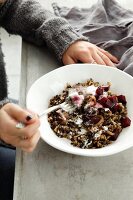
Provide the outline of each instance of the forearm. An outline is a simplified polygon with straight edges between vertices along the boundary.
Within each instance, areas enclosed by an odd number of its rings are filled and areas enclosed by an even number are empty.
[[[87,40],[86,38],[74,31],[74,29],[69,25],[65,19],[58,17],[55,16],[50,12],[46,10],[37,2],[33,0],[7,0],[7,1],[3,7],[4,11],[4,15],[2,21],[2,25],[9,33],[22,35],[21,36],[26,40],[35,43],[35,44],[42,45],[46,42],[49,47],[53,49],[55,53],[60,60],[62,59],[62,55],[67,48],[73,43],[78,40]]]
[[[37,42],[35,43],[40,44],[43,42],[41,37],[38,37],[37,32],[38,34],[38,30],[46,20],[51,18],[54,15],[48,11],[44,10],[41,5],[37,2],[33,0],[25,0],[27,1],[21,0],[6,0],[6,2],[4,5],[2,9],[2,14],[4,10],[4,15],[2,19],[2,24],[1,24],[9,33],[14,34],[18,34],[22,36],[24,38],[33,42]]]

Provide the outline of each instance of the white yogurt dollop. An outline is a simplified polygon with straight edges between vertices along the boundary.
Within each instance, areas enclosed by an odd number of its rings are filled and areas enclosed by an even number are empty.
[[[95,95],[96,93],[97,87],[96,87],[93,85],[89,86],[86,88],[86,93],[89,94]]]

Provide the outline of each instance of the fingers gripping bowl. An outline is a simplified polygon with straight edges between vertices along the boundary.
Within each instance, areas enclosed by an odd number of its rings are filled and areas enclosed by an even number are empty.
[[[38,113],[40,113],[48,107],[50,99],[54,96],[62,92],[64,89],[67,83],[72,84],[81,83],[91,78],[96,81],[104,85],[106,85],[109,81],[111,84],[111,91],[116,94],[121,94],[126,96],[128,117],[132,120],[133,118],[133,108],[132,104],[133,100],[133,94],[132,90],[133,82],[133,78],[127,74],[117,69],[105,66],[101,66],[96,64],[77,64],[73,65],[70,65],[63,67],[57,69],[43,76],[34,83],[31,87],[28,93],[27,98],[27,107],[33,110]],[[72,146],[68,140],[60,138],[53,132],[48,121],[48,117],[44,116],[41,120],[41,125],[40,130],[42,139],[52,146],[60,150],[70,153],[85,156],[105,156],[114,154],[120,152],[133,146],[133,123],[128,127],[123,129],[116,141],[102,148],[96,149],[83,149],[76,147]]]

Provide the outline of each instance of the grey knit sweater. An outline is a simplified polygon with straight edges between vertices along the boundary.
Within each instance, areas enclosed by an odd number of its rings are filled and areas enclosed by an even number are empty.
[[[65,19],[56,16],[41,6],[37,1],[31,0],[4,0],[6,1],[0,8],[0,26],[1,26],[6,29],[9,33],[13,34],[17,34],[27,41],[31,42],[37,45],[43,45],[45,44],[54,51],[56,55],[59,60],[62,60],[62,55],[67,48],[74,42],[78,40],[86,40],[86,38],[81,35],[74,30],[68,23]],[[0,46],[0,101],[6,98],[8,93],[7,90],[7,83],[5,70],[2,51]],[[43,0],[46,1],[48,0]]]

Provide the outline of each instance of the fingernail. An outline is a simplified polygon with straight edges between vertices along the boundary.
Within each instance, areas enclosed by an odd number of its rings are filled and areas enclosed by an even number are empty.
[[[27,121],[29,121],[33,118],[32,115],[27,115],[26,118]]]

